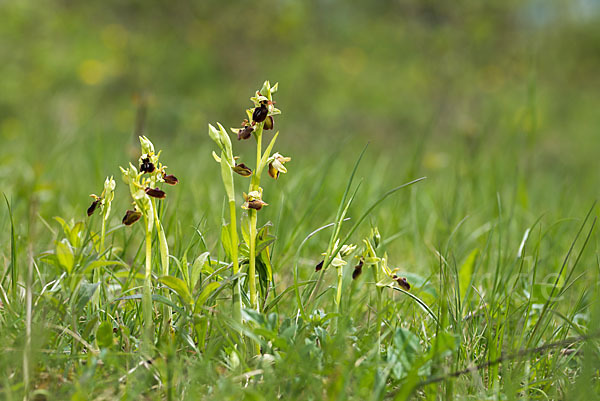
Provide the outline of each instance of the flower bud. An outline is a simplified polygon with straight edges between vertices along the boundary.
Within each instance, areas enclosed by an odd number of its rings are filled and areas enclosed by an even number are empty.
[[[154,147],[152,143],[148,138],[144,136],[140,136],[139,138],[141,146],[142,152],[142,154],[153,154],[154,152]]]
[[[263,128],[265,130],[272,130],[274,127],[274,120],[272,116],[267,116],[267,119],[266,117],[265,122]]]

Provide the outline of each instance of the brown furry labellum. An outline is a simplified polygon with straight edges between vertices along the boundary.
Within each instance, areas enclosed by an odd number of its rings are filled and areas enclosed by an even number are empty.
[[[147,188],[146,187],[145,192],[148,196],[160,199],[164,199],[166,197],[166,193],[157,187],[158,188]]]
[[[87,210],[87,215],[88,217],[92,215],[95,211],[99,205],[101,200],[100,199],[95,199]]]
[[[244,164],[242,163],[238,163],[240,164],[236,164],[235,167],[232,168],[233,171],[242,176],[247,177],[252,175],[252,170]]]
[[[406,278],[404,277],[398,277],[397,275],[393,275],[392,278],[397,282],[400,287],[406,291],[409,291],[411,287]]]
[[[142,215],[142,213],[136,210],[127,210],[125,215],[122,220],[122,223],[127,226],[131,225],[140,219]]]
[[[247,202],[247,206],[249,209],[260,210],[261,210],[264,205],[268,205],[265,202],[259,199],[254,199],[256,200],[251,200]]]
[[[354,271],[353,272],[352,277],[354,280],[358,278],[362,273],[362,268],[364,264],[364,260],[365,259],[361,258],[359,264],[354,267]]]
[[[252,126],[248,125],[244,125],[244,127],[236,130],[238,140],[245,140],[250,138],[252,133],[254,129]]]
[[[317,272],[321,270],[322,270],[324,262],[324,260],[321,261],[316,265],[315,270]]]
[[[263,100],[260,104],[260,106],[255,108],[253,112],[252,119],[254,122],[259,123],[263,122],[267,118],[268,112],[268,110],[267,106],[268,102]]]
[[[175,185],[179,182],[177,178],[173,175],[171,175],[163,174],[163,178],[164,182],[170,185]]]
[[[143,160],[142,158],[142,163],[140,167],[140,171],[144,173],[151,173],[155,170],[155,166],[154,165],[150,160],[149,158],[144,158]]]

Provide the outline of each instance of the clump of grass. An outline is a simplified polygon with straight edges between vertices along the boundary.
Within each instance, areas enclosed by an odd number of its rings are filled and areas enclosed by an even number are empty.
[[[120,224],[112,224],[111,211],[119,197],[115,182],[108,176],[102,194],[93,196],[87,215],[100,211],[100,228],[92,216],[88,222],[56,218],[60,226],[49,249],[36,256],[30,248],[25,261],[12,203],[7,202],[11,241],[0,286],[0,339],[3,343],[0,367],[5,373],[0,392],[6,399],[134,399],[243,398],[382,399],[527,398],[531,399],[580,398],[585,388],[597,389],[598,292],[598,265],[588,250],[596,238],[594,206],[576,228],[569,220],[542,230],[543,218],[533,221],[505,211],[499,195],[497,214],[457,220],[455,227],[443,219],[445,209],[415,190],[422,177],[389,190],[355,179],[365,151],[357,157],[343,191],[326,193],[339,204],[325,221],[292,215],[277,221],[278,239],[263,215],[275,206],[287,210],[261,179],[278,178],[290,160],[274,150],[278,133],[268,138],[279,113],[272,98],[278,87],[267,82],[254,95],[242,126],[233,130],[237,143],[221,124],[209,125],[209,135],[219,147],[213,156],[220,166],[220,178],[226,193],[228,217],[217,236],[201,224],[195,226],[185,247],[185,225],[175,220],[164,229],[166,184],[177,185],[148,138],[140,136],[141,156],[121,172],[133,202]],[[256,147],[256,161],[239,160],[232,144]],[[411,185],[412,193],[399,202],[402,208],[384,206],[384,201]],[[299,171],[293,190],[299,198],[311,176]],[[333,172],[322,179],[323,186],[333,189],[341,177]],[[298,245],[296,234],[314,223],[315,227]],[[244,192],[238,189],[236,174],[249,181]],[[287,236],[289,243],[273,258],[274,248]],[[141,227],[144,241],[135,241]],[[433,186],[418,186],[435,193]]]

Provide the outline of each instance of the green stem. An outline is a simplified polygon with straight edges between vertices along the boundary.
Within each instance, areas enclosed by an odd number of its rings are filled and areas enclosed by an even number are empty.
[[[102,256],[104,252],[105,237],[106,231],[106,217],[103,213],[102,217],[101,234],[100,241],[100,245],[99,252]],[[92,303],[95,309],[99,309],[100,297],[103,290],[102,285],[98,289],[94,294],[92,299]],[[93,283],[96,283],[100,281],[100,268],[96,268],[93,272]],[[103,255],[101,259],[105,259]]]
[[[343,270],[342,266],[338,267],[337,268],[337,291],[335,300],[336,312],[337,315],[336,320],[338,328],[338,332],[339,330],[340,315],[341,309],[341,301],[343,282]]]
[[[230,211],[231,229],[230,231],[232,260],[233,266],[233,274],[236,275],[239,273],[238,246],[239,241],[237,231],[237,227],[236,206],[235,201],[230,201],[229,204]],[[235,321],[241,324],[242,320],[241,315],[241,300],[240,281],[236,278],[234,283],[233,292],[233,317]]]
[[[249,261],[249,286],[251,307],[258,311],[259,308],[256,284],[256,259],[255,249],[256,247],[257,225],[257,211],[252,209],[249,210],[250,220],[250,242],[249,246],[250,250]],[[258,191],[260,183],[260,174],[257,173],[262,170],[261,164],[262,154],[262,122],[256,130],[257,149],[256,156],[256,165],[255,174],[253,174],[250,189],[250,191]]]
[[[250,211],[250,245],[249,268],[249,283],[250,299],[251,307],[258,311],[257,289],[256,286],[256,269],[255,265],[256,261],[255,249],[256,243],[256,239],[257,211],[252,209]]]
[[[159,218],[155,200],[151,198],[153,212],[154,224],[156,228],[159,242],[159,247],[161,262],[161,276],[169,276],[169,252],[164,231]],[[168,334],[170,331],[170,321],[172,314],[171,308],[165,305],[161,305],[162,323],[162,327]],[[170,297],[169,291],[165,289],[160,294],[168,298]]]
[[[250,225],[249,264],[249,272],[248,277],[249,283],[250,301],[251,307],[257,311],[259,310],[258,296],[256,282],[256,248],[257,226],[257,210],[249,209]],[[256,130],[257,149],[256,156],[256,168],[251,180],[250,191],[258,191],[260,186],[260,175],[262,171],[261,161],[262,157],[262,132],[263,123],[260,123]],[[254,353],[259,356],[260,353],[260,346],[258,342],[255,342],[254,347]]]
[[[102,218],[101,232],[100,243],[100,254],[103,254],[104,251],[106,227],[106,216],[103,215]]]
[[[382,288],[375,287],[377,294],[377,308],[376,313],[377,335],[377,355],[376,357],[378,361],[381,356],[381,326],[382,320],[381,316],[382,292]],[[375,284],[379,282],[378,277],[378,270],[379,266],[377,265],[372,268],[374,280]]]
[[[152,256],[151,231],[147,229],[148,225],[146,221],[146,234],[145,239],[146,245],[145,268],[145,273],[142,299],[143,331],[142,352],[148,356],[149,356],[151,351],[152,345],[153,330],[152,307],[151,284],[151,275],[152,269],[151,258]],[[152,216],[148,216],[147,219],[152,218]]]

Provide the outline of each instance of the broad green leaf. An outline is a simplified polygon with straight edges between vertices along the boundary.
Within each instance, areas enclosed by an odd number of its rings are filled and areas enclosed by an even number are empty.
[[[195,313],[199,313],[199,312],[206,302],[212,293],[219,288],[221,284],[218,282],[211,282],[204,287],[202,291],[198,297],[196,301],[195,307],[194,309]]]
[[[388,353],[390,354],[388,357],[395,360],[396,362],[392,370],[394,375],[398,379],[404,378],[409,371],[410,371],[418,356],[422,354],[422,350],[419,342],[419,338],[412,332],[404,328],[400,327],[396,331],[393,338],[393,346]]]
[[[72,272],[74,264],[74,256],[72,250],[69,245],[62,241],[58,241],[60,242],[56,242],[56,256],[58,261],[68,274]]]
[[[80,247],[81,243],[81,238],[80,234],[85,228],[85,226],[83,222],[79,222],[75,224],[74,224],[70,231],[69,236],[69,241],[73,247],[77,248]]]
[[[209,256],[209,252],[204,252],[196,258],[192,266],[192,269],[190,277],[190,283],[189,288],[195,288],[197,284],[200,279],[202,273],[213,274],[214,270],[208,261]]]
[[[227,256],[230,260],[232,257],[232,248],[230,232],[230,228],[229,224],[224,224],[222,225],[221,236],[221,242]]]
[[[242,236],[246,245],[250,244],[250,223],[251,225],[250,219],[248,215],[242,217],[241,222],[241,230]]]
[[[256,271],[259,277],[260,288],[262,296],[265,296],[271,280],[271,267],[270,262],[266,257],[267,263],[263,257],[264,252],[256,258],[256,262],[255,265]]]
[[[86,305],[91,299],[101,283],[82,283],[79,288],[76,300],[75,307],[75,311],[82,311]]]
[[[66,237],[68,238],[70,236],[70,232],[71,230],[69,224],[62,218],[58,216],[55,216],[54,219],[56,221],[60,224]]]
[[[98,328],[96,332],[96,341],[99,348],[108,348],[113,345],[113,330],[112,323],[108,322],[103,322]]]
[[[270,235],[263,239],[261,238],[258,239],[256,244],[255,247],[256,247],[255,251],[257,255],[259,254],[270,246],[276,239],[276,237]]]
[[[173,290],[182,298],[186,305],[191,305],[193,301],[191,294],[188,287],[184,281],[176,277],[170,276],[164,276],[160,277],[158,281],[166,285]]]
[[[136,279],[142,280],[146,278],[145,277],[144,274],[140,273],[132,273],[128,271],[121,271],[114,273],[114,275],[117,278],[128,278],[131,276]]]
[[[159,302],[171,307],[175,311],[183,315],[185,312],[181,307],[169,299],[161,295],[157,294],[152,294],[152,301]],[[142,294],[134,294],[117,298],[113,302],[125,300],[142,300]]]
[[[467,257],[461,266],[459,270],[459,276],[460,298],[464,303],[465,297],[471,285],[475,263],[476,263],[479,252],[479,248],[474,248],[471,252]]]
[[[88,273],[98,268],[106,267],[115,265],[117,266],[121,266],[127,268],[130,266],[125,263],[120,261],[102,260],[97,260],[88,264],[85,268],[84,273]]]

